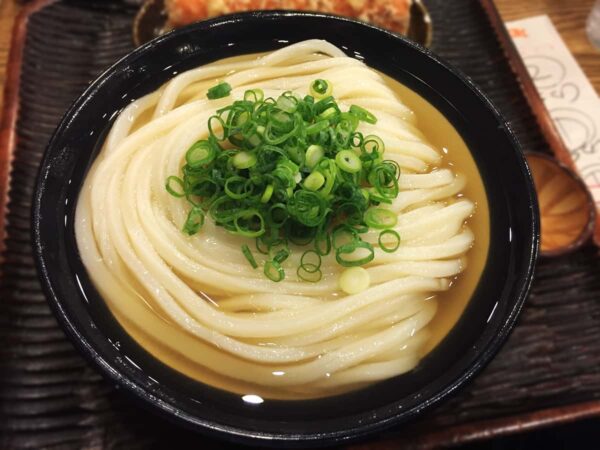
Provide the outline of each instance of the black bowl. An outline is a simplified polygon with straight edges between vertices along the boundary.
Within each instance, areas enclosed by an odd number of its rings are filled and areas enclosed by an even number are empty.
[[[396,35],[356,21],[319,14],[288,12],[258,12],[225,17],[192,25],[159,38],[131,53],[102,74],[71,107],[56,131],[46,151],[37,182],[33,208],[33,239],[40,276],[50,303],[64,329],[78,348],[107,378],[163,416],[189,428],[241,442],[283,446],[326,445],[358,437],[406,421],[461,387],[494,356],[512,328],[530,287],[539,241],[537,207],[530,173],[513,134],[492,104],[469,80],[424,49]],[[179,374],[150,356],[122,330],[92,285],[81,262],[74,239],[73,216],[76,201],[84,176],[117,112],[132,100],[151,92],[178,73],[224,57],[270,50],[307,38],[324,38],[415,90],[437,107],[452,123],[469,146],[483,178],[490,206],[491,240],[488,260],[476,291],[461,319],[445,340],[412,372],[342,396],[308,401],[266,401],[259,405],[245,402],[237,395],[214,389]]]

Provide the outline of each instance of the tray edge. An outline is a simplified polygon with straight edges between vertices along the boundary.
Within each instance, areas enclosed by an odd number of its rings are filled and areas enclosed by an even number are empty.
[[[19,100],[21,68],[27,33],[27,24],[31,15],[42,8],[57,0],[36,0],[20,8],[13,23],[10,41],[8,59],[7,58],[3,101],[0,113],[0,268],[4,258],[6,231],[6,218],[8,210],[10,182],[13,157],[17,142],[16,129],[19,111]]]

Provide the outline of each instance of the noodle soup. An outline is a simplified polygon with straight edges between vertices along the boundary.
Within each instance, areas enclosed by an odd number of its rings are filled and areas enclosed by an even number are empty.
[[[323,41],[305,41],[265,55],[226,59],[181,74],[155,92],[134,102],[120,114],[87,176],[77,204],[75,229],[80,255],[96,287],[123,328],[153,356],[193,379],[230,391],[270,398],[300,399],[334,395],[406,373],[444,337],[460,316],[475,288],[487,257],[489,222],[484,187],[465,143],[445,118],[420,96]],[[318,264],[302,262],[308,247],[290,242],[281,258],[280,251],[265,255],[254,249],[254,238],[233,232],[202,209],[194,216],[194,208],[164,180],[177,178],[185,188],[184,167],[196,162],[189,151],[198,143],[220,133],[219,122],[208,127],[215,114],[252,92],[263,91],[265,98],[279,99],[287,92],[302,100],[310,95],[314,80],[327,80],[342,115],[353,107],[363,115],[354,132],[380,138],[385,146],[384,159],[399,168],[398,191],[389,201],[375,196],[375,181],[356,179],[356,190],[367,190],[369,208],[393,213],[393,224],[385,229],[388,236],[399,236],[398,247],[388,251],[377,221],[361,230],[356,239],[372,252],[363,264],[339,265],[341,245],[319,253]],[[288,196],[312,186],[307,179],[317,168],[301,172],[310,159],[306,148]],[[239,151],[231,138],[219,144],[219,152],[232,152],[232,162]],[[336,161],[338,174],[356,162],[350,153],[347,160]],[[206,98],[210,89],[228,87],[232,92],[218,92],[214,99]],[[248,158],[238,158],[239,170],[247,170]],[[302,276],[300,269],[320,275],[318,280]],[[308,128],[327,121],[325,111]],[[251,153],[260,155],[262,142],[260,137]],[[259,233],[252,225],[242,229],[247,235]],[[331,170],[315,190],[322,193]],[[268,184],[259,199],[269,202]],[[275,266],[277,276],[267,276]],[[286,238],[283,227],[278,239]],[[246,195],[232,188],[235,195]]]

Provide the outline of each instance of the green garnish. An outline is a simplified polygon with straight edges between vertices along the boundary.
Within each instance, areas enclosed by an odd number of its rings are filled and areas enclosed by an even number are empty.
[[[165,187],[168,193],[175,197],[184,197],[186,192],[185,191],[184,183],[179,177],[175,176],[169,176],[166,180]]]
[[[183,227],[183,232],[191,236],[197,233],[204,223],[205,215],[201,208],[194,206],[189,212],[185,223]]]
[[[333,86],[329,81],[319,79],[310,84],[311,95],[301,97],[291,92],[285,92],[277,98],[266,98],[260,89],[247,90],[242,98],[220,109],[208,121],[208,138],[194,143],[186,153],[181,176],[168,176],[164,187],[174,197],[185,198],[191,207],[182,231],[191,236],[200,230],[207,214],[218,225],[233,234],[256,239],[256,248],[261,257],[265,276],[276,282],[286,278],[282,264],[289,264],[290,251],[288,243],[311,247],[303,253],[296,273],[301,280],[315,282],[321,279],[321,257],[334,252],[337,263],[346,267],[360,266],[374,260],[374,247],[360,237],[371,228],[383,230],[379,237],[379,246],[384,251],[393,251],[399,247],[400,237],[392,228],[397,222],[396,214],[378,205],[391,203],[398,194],[400,169],[396,162],[383,159],[384,143],[377,135],[365,136],[357,130],[360,122],[376,123],[376,117],[364,108],[353,104],[345,113],[332,96]],[[209,89],[207,96],[212,99],[230,95],[231,85],[221,83]],[[241,251],[252,267],[257,268],[258,264],[248,246],[244,244]]]
[[[253,268],[253,269],[257,269],[258,265],[251,251],[248,246],[249,245],[244,244],[243,246],[242,244],[242,252],[245,257]]]
[[[360,240],[357,240],[343,245],[336,250],[336,260],[341,266],[348,267],[361,266],[373,260],[374,258],[374,248],[370,243]]]
[[[325,183],[325,179],[324,175],[320,172],[316,171],[317,172],[313,172],[306,177],[303,184],[304,188],[311,191],[316,191],[322,187]]]
[[[399,234],[394,230],[390,229],[386,229],[379,234],[378,243],[381,249],[382,250],[388,253],[391,253],[395,251],[399,248],[401,239]],[[392,241],[394,243],[390,246],[385,245],[383,241],[385,236],[388,235],[392,236]]]
[[[304,266],[299,266],[297,269],[297,274],[298,278],[304,281],[316,283],[322,279],[322,273],[320,269],[313,271],[308,271]]]
[[[264,273],[266,277],[275,282],[279,282],[283,280],[285,276],[285,272],[278,261],[273,260],[271,261],[267,261],[264,266]]]
[[[336,163],[340,169],[346,172],[351,173],[356,173],[361,171],[362,164],[358,155],[350,150],[342,150],[337,153],[336,158]]]
[[[371,208],[365,212],[364,216],[364,220],[367,226],[372,228],[383,229],[391,228],[395,226],[397,222],[397,215],[393,212],[389,210],[381,208]]]
[[[216,150],[207,140],[198,141],[190,147],[185,156],[187,164],[191,169],[197,168],[209,163],[216,157]]]
[[[232,159],[233,166],[237,169],[247,169],[255,165],[257,161],[256,155],[254,153],[245,151],[241,151],[235,155]]]
[[[349,112],[357,117],[361,120],[371,124],[376,124],[377,118],[371,113],[367,110],[357,105],[351,105],[349,111]]]
[[[313,250],[306,250],[301,257],[300,266],[305,271],[309,273],[315,272],[319,270],[321,265],[321,255],[317,251]]]
[[[308,169],[312,170],[320,161],[324,156],[324,151],[323,147],[319,145],[313,144],[308,147],[305,154],[305,164]]]
[[[317,79],[311,83],[310,88],[310,94],[315,98],[319,99],[331,95],[332,91],[332,84],[326,80],[321,79]]]
[[[232,89],[230,85],[226,82],[222,82],[208,89],[207,96],[208,99],[217,99],[225,97],[229,95]]]

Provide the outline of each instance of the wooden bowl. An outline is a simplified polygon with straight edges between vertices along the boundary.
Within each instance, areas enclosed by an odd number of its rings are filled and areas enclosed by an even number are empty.
[[[547,155],[539,153],[528,153],[527,158],[533,176],[538,198],[541,221],[541,240],[540,255],[546,257],[559,256],[578,249],[588,242],[593,234],[596,214],[594,200],[582,179],[573,171],[555,159]]]

